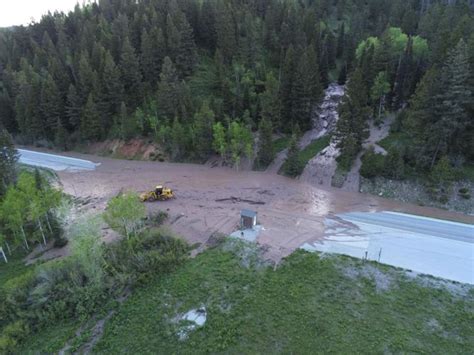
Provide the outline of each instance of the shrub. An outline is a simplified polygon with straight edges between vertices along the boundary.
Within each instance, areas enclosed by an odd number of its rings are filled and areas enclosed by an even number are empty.
[[[61,237],[54,240],[54,245],[53,243],[54,248],[61,248],[67,245],[68,244],[68,240],[65,238]]]
[[[35,273],[32,271],[11,279],[6,282],[0,289],[0,298],[3,302],[0,302],[0,325],[4,322],[11,322],[23,318],[30,318],[35,315],[30,314],[28,309],[29,305],[29,298],[30,292],[34,285]]]
[[[30,295],[30,309],[35,311],[38,323],[44,323],[54,319],[81,318],[90,315],[105,298],[107,289],[102,276],[94,276],[84,270],[84,268],[76,258],[68,258],[67,259],[49,262],[43,265],[39,268],[35,282],[35,286]]]
[[[443,186],[450,186],[454,178],[454,171],[449,160],[447,156],[443,156],[437,163],[433,168],[431,172],[431,178],[434,183]]]
[[[465,187],[461,188],[458,190],[459,194],[467,194],[469,193],[469,189]]]
[[[29,336],[30,332],[30,328],[26,321],[22,320],[18,320],[7,325],[1,330],[0,343],[0,354],[5,354],[14,353],[15,348],[17,344],[24,340]]]
[[[444,193],[443,193],[439,196],[438,201],[443,204],[444,204],[448,203],[449,199],[448,195]]]
[[[384,160],[384,164],[383,173],[385,177],[392,179],[399,180],[404,178],[405,174],[405,169],[403,157],[397,149],[391,149]]]
[[[3,328],[3,334],[8,337],[17,341],[20,341],[24,339],[28,336],[30,332],[29,327],[24,321],[17,321],[15,322],[10,324]]]
[[[13,353],[15,348],[17,344],[17,341],[14,339],[6,335],[1,335],[0,338],[0,354],[6,354]]]
[[[361,176],[370,179],[383,174],[385,169],[385,158],[383,155],[375,153],[375,152],[372,146],[363,156],[361,160],[362,160],[362,165],[360,171]]]
[[[147,225],[154,227],[159,226],[161,226],[166,220],[169,217],[167,212],[163,211],[159,211],[156,213],[150,213],[147,218]]]
[[[124,286],[130,285],[136,282],[147,278],[148,276],[169,271],[181,263],[185,259],[189,249],[186,243],[171,236],[162,230],[151,230],[142,233],[127,240],[123,240],[108,247],[105,258],[109,269]]]

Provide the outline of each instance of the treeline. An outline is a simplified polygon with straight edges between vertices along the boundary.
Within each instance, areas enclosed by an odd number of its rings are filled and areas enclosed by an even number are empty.
[[[363,169],[370,176],[384,175],[390,178],[402,178],[404,169],[424,174],[431,172],[442,158],[453,168],[459,168],[474,161],[474,19],[473,12],[464,2],[454,6],[432,6],[422,17],[416,30],[417,35],[404,32],[401,28],[389,27],[381,35],[368,38],[359,43],[355,53],[356,61],[347,86],[346,94],[339,109],[340,117],[337,126],[336,134],[341,154],[338,159],[341,167],[349,169],[357,154],[361,151],[364,140],[368,137],[369,119],[374,117],[376,125],[385,110],[395,112],[397,116],[391,133],[398,136],[398,143],[390,146],[386,163],[383,168],[367,167]]]
[[[31,143],[42,141],[53,142],[57,147],[69,148],[79,143],[118,137],[126,139],[139,135],[151,136],[164,145],[174,159],[204,159],[213,151],[212,142],[202,137],[213,137],[212,125],[219,122],[230,132],[233,121],[251,132],[256,132],[264,117],[273,131],[291,132],[296,124],[304,131],[311,126],[311,112],[320,99],[324,87],[333,80],[345,81],[345,77],[362,60],[370,71],[370,53],[360,49],[360,42],[371,36],[380,37],[390,25],[411,36],[419,32],[429,41],[437,41],[437,34],[451,33],[450,26],[461,18],[462,4],[453,6],[458,13],[438,4],[427,10],[424,2],[397,0],[363,1],[359,0],[281,1],[212,0],[122,1],[103,0],[84,7],[77,6],[70,14],[50,14],[28,27],[16,27],[0,31],[0,116],[2,124],[22,142]],[[200,124],[205,110],[215,119],[213,124]],[[425,68],[417,66],[418,75],[406,74],[416,82]],[[406,98],[397,96],[399,104]],[[443,53],[442,45],[435,53]]]

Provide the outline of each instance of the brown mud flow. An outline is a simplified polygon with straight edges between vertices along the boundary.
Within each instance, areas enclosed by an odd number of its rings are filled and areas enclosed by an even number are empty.
[[[93,198],[93,208],[104,208],[108,199],[125,190],[140,192],[145,191],[158,184],[164,184],[172,188],[176,195],[176,199],[164,202],[146,204],[149,211],[168,210],[171,218],[169,223],[172,229],[191,243],[205,243],[214,232],[229,234],[238,228],[240,210],[245,208],[257,210],[259,222],[264,228],[259,237],[259,243],[268,247],[268,257],[277,261],[305,243],[321,240],[324,236],[324,219],[339,213],[356,212],[395,211],[474,224],[474,217],[438,209],[413,205],[369,195],[327,187],[313,186],[307,183],[264,172],[241,172],[226,168],[212,168],[200,165],[119,160],[80,154],[67,155],[102,163],[96,170],[77,173],[62,172],[58,173],[65,192],[83,198]]]

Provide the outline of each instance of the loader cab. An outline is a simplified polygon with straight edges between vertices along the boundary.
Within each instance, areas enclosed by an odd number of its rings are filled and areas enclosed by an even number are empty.
[[[163,186],[161,185],[159,185],[155,187],[155,193],[158,197],[159,196],[163,193]]]

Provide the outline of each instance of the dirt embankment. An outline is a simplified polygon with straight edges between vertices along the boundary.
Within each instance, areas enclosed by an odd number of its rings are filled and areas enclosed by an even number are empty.
[[[119,139],[112,140],[108,140],[101,142],[93,143],[80,149],[85,153],[121,159],[142,160],[159,161],[163,162],[168,160],[168,158],[161,147],[149,140],[136,138],[128,141],[118,140]]]
[[[245,208],[257,211],[259,223],[264,227],[259,237],[259,242],[267,251],[266,257],[276,261],[288,255],[306,242],[315,242],[324,238],[325,218],[338,213],[356,211],[395,211],[474,223],[473,217],[435,209],[406,204],[369,195],[327,187],[315,187],[303,182],[264,172],[238,171],[227,168],[212,168],[202,165],[166,163],[143,161],[128,161],[76,154],[70,155],[102,163],[96,170],[78,173],[66,172],[58,172],[65,192],[81,198],[91,198],[97,210],[104,209],[109,198],[124,190],[129,190],[138,192],[147,190],[159,183],[169,186],[175,190],[176,199],[167,202],[146,204],[149,211],[167,210],[170,216],[168,224],[172,230],[181,235],[189,242],[206,244],[211,236],[217,232],[228,234],[238,229],[240,210]]]

